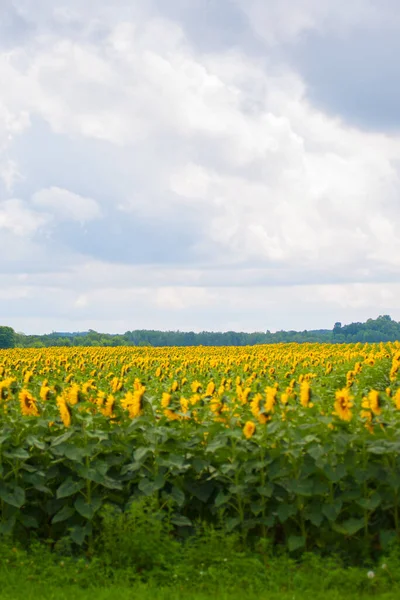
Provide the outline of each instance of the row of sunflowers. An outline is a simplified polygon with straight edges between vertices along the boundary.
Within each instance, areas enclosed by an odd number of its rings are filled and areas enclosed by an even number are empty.
[[[331,550],[344,544],[384,545],[399,534],[400,457],[400,343],[371,345],[283,344],[265,346],[217,348],[90,348],[14,349],[0,352],[0,532],[39,536],[54,539],[67,535],[76,543],[85,545],[96,530],[103,506],[111,503],[123,510],[139,495],[157,496],[177,531],[193,528],[198,519],[220,524],[243,535],[270,536],[278,543],[286,543],[290,550],[316,546]]]

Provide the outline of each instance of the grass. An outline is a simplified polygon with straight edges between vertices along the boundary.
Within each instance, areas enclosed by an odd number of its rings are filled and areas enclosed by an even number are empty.
[[[310,600],[310,591],[271,592],[267,591],[256,594],[242,590],[235,592],[220,591],[216,592],[197,592],[193,590],[175,588],[164,588],[151,584],[147,585],[139,584],[128,586],[113,585],[108,587],[93,588],[83,589],[76,585],[67,585],[60,587],[50,584],[33,583],[25,580],[22,573],[16,573],[8,577],[0,576],[0,600],[56,600],[90,600],[94,597],[98,600],[156,600],[244,600],[305,600]],[[354,593],[346,596],[354,600],[373,598],[377,600],[398,600],[400,588],[391,592],[375,593]],[[328,591],[312,593],[313,600],[341,600],[345,594],[339,589]]]
[[[397,600],[400,596],[400,548],[394,547],[386,557],[373,567],[369,566],[345,567],[338,558],[307,554],[295,560],[286,554],[270,553],[264,562],[250,550],[240,552],[235,545],[235,539],[224,537],[209,531],[204,534],[194,547],[174,558],[166,569],[154,565],[147,571],[137,571],[137,560],[130,564],[126,559],[123,567],[118,567],[114,559],[109,563],[99,550],[99,555],[88,559],[83,555],[60,556],[58,551],[51,551],[42,544],[35,544],[29,550],[9,544],[0,545],[0,600],[28,600],[40,598],[44,600],[88,600],[94,597],[98,600],[118,599],[125,600],[243,600],[307,600],[312,596],[314,600],[341,600],[344,596],[353,599]],[[369,571],[373,571],[374,577],[368,577]]]
[[[344,550],[341,555],[295,552],[291,554],[266,538],[244,541],[239,535],[205,525],[185,541],[172,535],[167,523],[161,519],[150,500],[143,499],[132,505],[125,514],[109,511],[104,514],[101,533],[89,546],[78,547],[69,537],[53,540],[29,542],[0,536],[0,600],[27,600],[39,598],[46,600],[88,600],[94,597],[98,600],[118,599],[125,600],[298,600],[341,600],[344,596],[353,599],[399,600],[400,596],[400,542],[394,543],[383,552],[351,562]]]

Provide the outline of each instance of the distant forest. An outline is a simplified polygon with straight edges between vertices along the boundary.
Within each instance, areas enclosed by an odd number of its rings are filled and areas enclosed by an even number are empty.
[[[295,342],[299,343],[310,342],[341,343],[372,342],[383,342],[400,340],[400,322],[395,321],[387,314],[374,319],[368,319],[365,323],[357,322],[342,326],[340,322],[336,322],[332,330],[325,329],[297,331],[259,332],[250,333],[229,331],[225,332],[202,332],[198,333],[174,331],[140,330],[128,331],[123,334],[111,334],[101,333],[91,330],[84,332],[55,332],[43,335],[26,335],[22,333],[17,333],[10,327],[0,325],[0,348],[24,347],[41,348],[59,346],[97,346],[101,347],[114,346],[213,346],[238,346]]]

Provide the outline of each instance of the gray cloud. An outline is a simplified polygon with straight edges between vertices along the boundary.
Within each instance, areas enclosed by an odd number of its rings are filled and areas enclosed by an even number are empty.
[[[313,105],[346,121],[353,126],[380,131],[398,131],[400,122],[397,108],[400,97],[398,55],[400,48],[399,36],[400,18],[397,0],[364,0],[352,2],[324,0],[291,0],[263,2],[259,0],[236,0],[247,16],[256,34],[267,46],[266,51],[272,55],[276,61],[287,62],[304,78],[307,95]]]
[[[311,102],[322,109],[338,116],[352,125],[380,131],[394,132],[400,130],[400,117],[398,109],[400,101],[400,68],[397,58],[400,51],[399,30],[396,28],[388,31],[376,30],[352,30],[346,35],[332,33],[328,35],[313,33],[306,36],[290,52],[292,64],[298,69],[307,82],[308,96]]]

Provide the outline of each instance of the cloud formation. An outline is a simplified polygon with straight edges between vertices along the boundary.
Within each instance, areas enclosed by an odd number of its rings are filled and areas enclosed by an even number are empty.
[[[267,5],[259,0],[195,0],[190,7],[178,0],[169,3],[116,1],[113,5],[99,0],[95,11],[85,3],[39,0],[34,10],[25,0],[5,0],[8,34],[2,37],[0,53],[0,200],[0,312],[3,321],[25,332],[88,329],[123,331],[140,327],[168,329],[264,329],[330,327],[336,322],[388,313],[400,320],[396,297],[400,261],[399,220],[399,175],[400,137],[395,128],[377,127],[377,119],[352,117],[354,111],[325,103],[314,89],[327,78],[314,52],[311,60],[307,53],[319,45],[320,57],[339,36],[364,39],[368,28],[383,36],[385,27],[397,33],[400,24],[391,19],[393,3],[355,2],[272,0]],[[196,22],[204,33],[201,40],[196,31]]]

